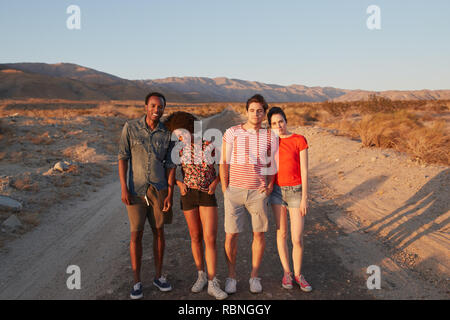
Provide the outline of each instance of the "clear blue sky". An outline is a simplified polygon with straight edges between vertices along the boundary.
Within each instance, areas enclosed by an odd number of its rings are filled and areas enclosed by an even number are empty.
[[[13,62],[71,62],[130,79],[151,79],[179,76],[227,77],[285,85],[329,86],[351,89],[386,90],[395,89],[450,89],[450,0],[423,1],[409,0],[335,0],[297,1],[231,0],[224,1],[204,0],[150,0],[146,1],[100,0],[42,0],[36,1],[0,0],[0,63]],[[72,3],[81,8],[81,30],[70,30],[66,28],[67,8]],[[366,27],[367,7],[374,4],[381,8],[381,30],[370,30]]]

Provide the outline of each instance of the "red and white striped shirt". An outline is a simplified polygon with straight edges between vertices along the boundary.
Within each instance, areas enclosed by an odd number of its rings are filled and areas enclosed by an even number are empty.
[[[228,162],[230,166],[229,179],[229,185],[233,187],[248,189],[258,189],[267,186],[266,175],[272,175],[276,173],[276,167],[274,159],[278,145],[278,140],[275,134],[270,129],[262,129],[253,132],[245,130],[241,125],[237,125],[226,130],[223,138],[223,142],[228,144],[227,148],[231,149],[231,157]],[[226,154],[223,158],[226,159]]]

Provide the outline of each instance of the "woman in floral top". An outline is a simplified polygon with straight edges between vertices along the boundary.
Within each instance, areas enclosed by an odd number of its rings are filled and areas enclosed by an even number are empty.
[[[179,154],[182,167],[182,170],[184,181],[178,181],[184,183],[188,188],[195,189],[214,195],[214,191],[219,180],[214,167],[213,159],[215,150],[214,149],[214,145],[208,141],[202,141],[202,150],[197,150],[200,149],[198,145],[194,143],[184,145]],[[210,154],[212,155],[207,159],[203,159],[203,157]],[[211,187],[212,192],[209,191]]]
[[[198,278],[190,290],[195,293],[201,292],[208,283],[208,293],[218,299],[227,299],[227,293],[221,290],[216,275],[216,265],[217,255],[216,244],[218,217],[217,202],[215,195],[215,190],[220,180],[216,173],[214,162],[215,148],[211,142],[202,140],[201,144],[194,140],[193,134],[194,130],[194,122],[199,120],[190,113],[182,112],[176,112],[167,117],[164,123],[169,130],[177,137],[179,141],[175,148],[179,149],[179,163],[182,169],[183,181],[177,179],[177,184],[180,190],[181,198],[181,207],[185,216],[191,238],[191,247],[198,274]],[[204,271],[204,256],[207,264],[207,275]],[[205,253],[204,255],[203,241],[205,245]],[[175,159],[171,159],[176,163]]]

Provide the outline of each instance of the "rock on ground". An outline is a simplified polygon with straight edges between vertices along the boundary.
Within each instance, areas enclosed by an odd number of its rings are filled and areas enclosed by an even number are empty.
[[[20,211],[22,208],[22,204],[19,202],[11,198],[5,196],[1,196],[0,194],[0,209],[10,211]]]

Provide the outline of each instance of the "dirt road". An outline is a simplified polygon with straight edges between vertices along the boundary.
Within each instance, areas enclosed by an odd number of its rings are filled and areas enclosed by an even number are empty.
[[[0,253],[0,299],[128,299],[132,278],[128,250],[129,228],[125,208],[120,199],[120,188],[116,174],[107,177],[105,186],[83,200],[76,200],[52,208],[34,230],[7,244]],[[251,233],[248,226],[246,231],[240,235],[238,253],[238,292],[228,299],[422,299],[449,299],[449,291],[445,285],[432,283],[412,269],[403,267],[390,258],[389,248],[379,242],[375,236],[367,232],[349,232],[349,220],[332,219],[346,210],[338,200],[334,189],[319,177],[312,168],[311,187],[311,205],[306,222],[305,247],[303,272],[314,289],[311,293],[304,293],[297,288],[290,290],[282,289],[280,284],[282,271],[276,248],[274,219],[270,217],[270,228],[266,235],[266,249],[260,273],[264,292],[258,295],[251,294],[248,290],[251,255]],[[144,299],[211,299],[205,291],[196,295],[189,292],[196,275],[195,267],[191,253],[189,235],[185,221],[179,206],[179,194],[177,190],[174,197],[174,221],[166,227],[166,249],[164,270],[175,289],[171,292],[161,293],[152,285],[153,261],[151,250],[151,232],[148,224],[144,237],[143,271]],[[224,238],[223,221],[223,198],[219,187],[216,193],[219,202],[218,261],[218,278],[224,283],[227,273],[223,249]],[[239,116],[227,109],[221,116],[209,120],[205,127],[225,128],[239,121]],[[369,265],[378,265],[381,269],[381,290],[368,290],[366,283],[368,276],[365,272]],[[66,283],[70,275],[66,271],[69,265],[78,265],[81,271],[81,290],[68,290]]]

